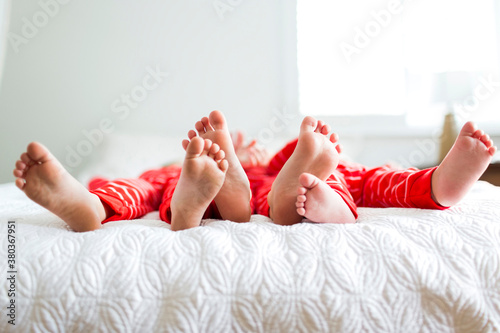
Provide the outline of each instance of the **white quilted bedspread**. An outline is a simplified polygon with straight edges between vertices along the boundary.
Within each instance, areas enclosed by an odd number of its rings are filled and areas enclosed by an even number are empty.
[[[500,188],[480,182],[463,202],[448,211],[405,209],[360,209],[359,223],[352,225],[325,225],[304,223],[288,227],[274,225],[265,217],[253,215],[251,223],[238,224],[227,221],[204,221],[204,226],[175,233],[153,213],[140,220],[112,222],[95,232],[76,233],[69,230],[61,220],[32,203],[11,184],[0,185],[2,276],[0,331],[5,332],[256,332],[366,332],[488,332],[500,330]],[[7,227],[7,220],[16,221],[16,326],[8,325],[7,308]]]

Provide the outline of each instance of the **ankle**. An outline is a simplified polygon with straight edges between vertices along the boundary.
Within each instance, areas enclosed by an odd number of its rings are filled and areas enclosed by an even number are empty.
[[[171,211],[171,231],[178,231],[193,228],[199,226],[203,217],[198,214],[191,211],[180,210],[172,208]]]

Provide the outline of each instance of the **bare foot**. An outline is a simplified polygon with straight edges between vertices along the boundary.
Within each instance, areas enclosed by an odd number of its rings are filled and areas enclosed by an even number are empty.
[[[443,206],[451,206],[459,202],[466,194],[487,168],[491,160],[497,149],[488,135],[481,130],[478,130],[472,122],[467,122],[462,128],[452,148],[440,165],[433,173],[431,182],[433,199],[439,204]]]
[[[226,172],[228,168],[228,162],[224,159],[225,155],[224,151],[216,144],[209,140],[194,136],[185,148],[186,154],[180,177],[174,192],[171,203],[172,218],[171,223],[172,231],[181,230],[199,226],[201,220],[207,208],[220,190],[224,182]]]
[[[13,173],[16,178],[15,184],[19,188],[33,201],[55,214],[63,220],[75,231],[90,231],[100,228],[102,222],[106,217],[106,211],[100,200],[96,195],[92,194],[81,184],[67,172],[56,158],[50,153],[46,147],[37,142],[33,142],[28,145],[27,150],[16,163],[16,167]]]
[[[355,223],[355,218],[350,209],[340,195],[336,192],[325,182],[313,175],[308,173],[302,173],[299,177],[299,181],[300,185],[297,190],[296,209],[298,215],[303,216],[313,222],[324,223]]]
[[[236,222],[247,222],[250,220],[251,212],[250,202],[251,198],[251,192],[248,178],[236,155],[230,133],[228,129],[226,121],[223,115],[220,111],[212,111],[209,116],[203,118],[194,125],[200,137],[205,139],[209,139],[220,146],[225,153],[225,158],[229,165],[223,186],[215,198],[215,202],[220,213],[223,219],[227,219]],[[190,140],[194,139],[198,134],[192,129],[188,134]],[[183,140],[184,149],[189,144],[189,140]]]
[[[330,127],[322,122],[308,116],[302,122],[297,145],[293,153],[281,170],[274,182],[271,190],[268,196],[268,201],[270,208],[270,216],[276,224],[289,225],[297,223],[302,220],[302,216],[297,213],[296,205],[297,195],[297,189],[300,185],[299,180],[299,176],[305,172],[309,173],[324,181],[328,178],[337,167],[339,160],[339,152],[340,148],[336,145],[338,138],[334,133],[329,136]]]
[[[241,164],[243,168],[258,167],[266,167],[268,164],[272,156],[270,151],[265,148],[257,143],[257,140],[252,140],[248,145],[245,141],[245,135],[240,131],[235,132],[230,134],[233,142],[236,155]]]

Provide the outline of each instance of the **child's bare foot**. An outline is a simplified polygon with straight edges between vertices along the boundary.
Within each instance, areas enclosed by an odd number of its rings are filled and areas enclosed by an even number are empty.
[[[46,147],[36,142],[33,142],[28,145],[27,150],[16,163],[16,167],[13,173],[16,178],[15,184],[19,188],[32,200],[61,218],[75,231],[88,231],[100,228],[102,222],[106,217],[106,211],[100,200],[96,195],[92,194],[81,184],[67,172],[56,158],[50,153]]]
[[[308,116],[302,122],[297,145],[293,153],[281,170],[274,182],[271,190],[268,196],[268,201],[270,208],[270,216],[275,223],[285,225],[295,224],[302,220],[302,216],[297,213],[296,205],[297,195],[297,189],[300,185],[299,180],[299,176],[305,172],[309,173],[324,181],[328,178],[337,167],[339,160],[339,149],[337,145],[338,136],[335,134],[328,135],[330,127],[322,122]]]
[[[326,182],[322,181],[317,177],[308,173],[302,173],[299,177],[299,181],[300,185],[297,191],[296,208],[297,214],[306,218],[313,222],[324,223],[355,223],[355,218],[350,209],[341,196],[330,187]]]
[[[222,218],[237,222],[247,222],[250,220],[251,212],[250,202],[251,198],[251,192],[249,182],[245,172],[236,155],[230,133],[228,129],[226,121],[223,115],[220,111],[212,111],[209,116],[203,118],[195,124],[196,130],[201,138],[209,139],[218,144],[225,153],[226,159],[229,165],[223,186],[215,198],[215,202]],[[191,130],[188,134],[190,141],[197,136],[195,131]],[[189,140],[183,140],[183,146],[187,147]]]
[[[174,192],[171,203],[172,218],[171,223],[172,231],[181,230],[199,226],[201,220],[207,208],[220,190],[224,182],[226,172],[228,168],[228,162],[224,159],[225,155],[224,151],[216,144],[210,140],[197,137],[193,137],[186,147],[186,154],[180,177]]]
[[[231,134],[231,136],[236,154],[243,168],[260,167],[264,167],[268,165],[269,161],[272,156],[270,151],[265,148],[257,143],[257,140],[252,140],[248,145],[245,141],[245,135],[240,131]]]
[[[439,204],[443,206],[451,206],[459,202],[466,194],[487,168],[491,160],[497,149],[488,135],[481,130],[478,130],[472,122],[467,122],[463,127],[452,148],[440,165],[434,172],[432,176],[432,191],[433,199]]]

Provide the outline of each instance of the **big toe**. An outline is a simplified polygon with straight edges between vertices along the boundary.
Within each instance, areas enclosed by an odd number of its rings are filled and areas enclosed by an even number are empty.
[[[224,116],[223,113],[217,110],[213,111],[212,111],[209,116],[209,120],[211,124],[216,130],[221,129],[225,129],[226,127],[226,121]]]
[[[189,143],[186,148],[186,155],[190,156],[191,157],[199,156],[203,152],[205,145],[205,140],[199,137],[194,137]]]
[[[313,132],[316,130],[318,123],[318,121],[314,118],[310,116],[306,116],[303,120],[300,127],[300,131],[301,133],[306,132]]]
[[[302,173],[299,177],[299,183],[304,187],[309,189],[313,188],[319,184],[320,180],[320,179],[313,175],[309,173]]]
[[[48,160],[50,156],[50,152],[49,151],[46,147],[41,144],[37,142],[31,142],[27,147],[27,153],[32,160],[39,162],[44,162]]]
[[[475,125],[472,121],[467,121],[463,126],[460,132],[460,135],[466,135],[471,136],[475,133],[477,129]]]

